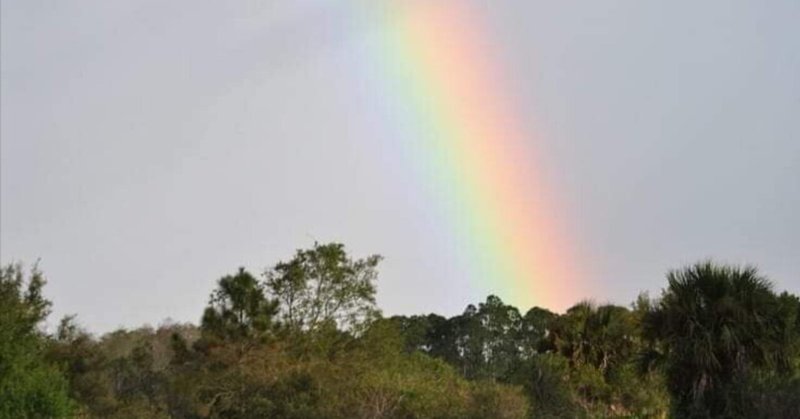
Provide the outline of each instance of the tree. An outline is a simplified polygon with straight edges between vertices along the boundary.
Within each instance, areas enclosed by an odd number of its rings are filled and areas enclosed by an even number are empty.
[[[171,361],[178,356],[170,344],[176,339],[194,341],[199,331],[192,325],[166,324],[156,330],[147,326],[131,330],[120,329],[106,334],[97,340],[80,327],[73,316],[67,316],[62,319],[48,351],[48,359],[62,367],[69,382],[70,396],[79,404],[75,417],[128,418],[187,417],[186,412],[173,407],[183,399],[170,384],[177,371],[170,368]]]
[[[200,412],[213,417],[264,417],[263,395],[264,385],[259,380],[261,376],[259,361],[263,359],[262,355],[276,328],[277,301],[267,298],[263,284],[242,268],[234,275],[227,275],[219,280],[202,317],[201,328],[201,338],[195,343],[193,352],[182,338],[176,336],[171,349],[177,354],[171,365],[176,374],[171,384],[172,388],[176,388],[185,393],[173,398],[172,412],[186,415],[188,411]]]
[[[79,413],[83,415],[103,417],[110,416],[116,407],[116,400],[113,393],[114,387],[107,373],[107,358],[91,335],[80,327],[75,320],[75,315],[62,317],[54,341],[50,346],[48,353],[48,359],[62,367],[69,384],[69,393],[71,398],[77,402]]]
[[[579,417],[580,407],[572,390],[569,383],[570,369],[568,359],[558,354],[547,353],[537,355],[525,360],[515,369],[512,381],[522,385],[527,396],[534,408],[532,412],[534,418],[556,418]]]
[[[742,386],[757,369],[772,369],[777,366],[788,366],[788,351],[791,347],[786,331],[789,326],[780,301],[773,291],[770,282],[751,267],[742,268],[703,262],[667,274],[669,286],[663,293],[660,301],[645,317],[643,327],[650,346],[645,362],[649,365],[661,364],[665,369],[668,389],[672,397],[674,414],[681,417],[742,417],[744,394]]]
[[[325,324],[341,327],[347,330],[355,330],[378,314],[375,301],[377,271],[376,267],[382,258],[376,254],[363,259],[352,260],[347,254],[342,244],[332,243],[322,245],[315,243],[311,249],[297,251],[293,259],[287,262],[281,262],[265,273],[267,290],[280,302],[281,317],[284,323],[290,330],[301,331],[315,331]]]
[[[519,362],[521,356],[522,338],[522,317],[517,308],[506,304],[497,296],[489,295],[484,303],[479,304],[478,313],[481,325],[485,331],[484,354],[488,370],[485,375],[494,379],[507,379],[512,367]]]
[[[629,311],[623,307],[611,305],[596,306],[588,302],[581,302],[569,309],[565,315],[561,316],[552,322],[551,328],[545,347],[553,350],[568,358],[573,366],[590,365],[596,368],[605,374],[614,366],[623,362],[633,355],[635,347],[634,341],[637,331],[634,326],[634,319]]]
[[[264,293],[264,288],[254,276],[240,268],[237,274],[225,276],[218,281],[217,289],[212,293],[209,303],[202,317],[201,329],[207,335],[212,335],[218,338],[233,340],[259,339],[265,337],[273,325],[273,318],[277,311],[277,302],[269,300]]]
[[[502,379],[506,378],[512,366],[517,363],[521,355],[522,340],[522,319],[517,308],[505,304],[497,296],[489,295],[484,303],[480,303],[477,307],[471,304],[467,306],[462,314],[442,321],[432,314],[425,319],[427,324],[426,343],[427,353],[441,358],[453,365],[468,379]],[[413,331],[409,327],[414,324],[406,321],[407,331]]]
[[[34,266],[26,278],[21,265],[9,265],[0,269],[0,418],[35,417],[68,417],[73,409],[73,402],[69,399],[67,391],[67,381],[57,367],[46,361],[45,354],[47,339],[38,327],[49,313],[50,302],[43,297],[42,290],[46,282],[41,272]]]
[[[558,316],[549,310],[538,307],[532,307],[523,317],[520,331],[522,347],[522,357],[526,359],[533,357],[536,353],[541,352],[545,343],[553,323]]]
[[[394,320],[377,320],[369,325],[363,334],[352,342],[347,351],[331,363],[328,370],[317,367],[315,375],[319,380],[323,405],[330,409],[322,417],[375,418],[521,418],[528,416],[528,405],[520,388],[502,384],[490,380],[469,382],[442,360],[433,358],[420,351],[405,352],[403,339]]]
[[[545,351],[558,354],[569,363],[569,382],[583,408],[592,415],[603,416],[619,414],[644,415],[648,416],[664,411],[663,383],[651,374],[636,376],[635,361],[641,346],[637,316],[626,308],[608,304],[600,306],[584,301],[570,308],[566,313],[551,320],[548,334],[541,346]]]

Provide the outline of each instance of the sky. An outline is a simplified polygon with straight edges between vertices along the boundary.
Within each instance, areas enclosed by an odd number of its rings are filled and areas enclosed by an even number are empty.
[[[45,294],[54,302],[53,317],[74,313],[82,324],[98,332],[165,321],[198,321],[216,279],[242,266],[258,273],[315,242],[342,241],[354,257],[382,254],[377,301],[386,314],[436,312],[452,316],[491,293],[515,303],[519,287],[478,275],[459,249],[466,237],[453,233],[443,196],[403,145],[416,140],[378,110],[404,100],[379,87],[382,48],[374,42],[399,13],[416,8],[413,1],[396,1],[379,16],[366,10],[378,1],[69,1],[7,0],[0,3],[0,262],[38,262],[49,279]],[[781,289],[800,294],[800,24],[800,3],[793,1],[549,2],[545,1],[441,1],[441,10],[469,6],[482,37],[461,42],[474,50],[475,67],[489,61],[502,77],[491,94],[524,125],[526,147],[536,154],[536,183],[546,183],[570,257],[560,263],[576,267],[581,281],[562,284],[562,298],[547,308],[564,310],[564,302],[584,299],[628,305],[640,291],[661,292],[667,270],[707,258],[733,264],[754,264]]]

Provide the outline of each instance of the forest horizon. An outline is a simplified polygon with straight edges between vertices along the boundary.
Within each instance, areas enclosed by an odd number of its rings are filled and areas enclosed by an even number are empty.
[[[62,318],[56,331],[47,333],[42,327],[53,303],[44,298],[46,279],[35,265],[26,270],[18,263],[2,269],[0,332],[0,400],[0,417],[22,417],[35,413],[55,417],[221,418],[226,417],[325,418],[451,418],[672,417],[795,418],[800,411],[800,297],[777,289],[754,268],[703,261],[667,272],[665,289],[657,297],[643,293],[627,307],[580,300],[562,314],[535,306],[523,312],[492,294],[450,318],[436,314],[383,316],[375,300],[381,256],[351,257],[341,243],[316,244],[256,276],[242,268],[219,279],[198,324],[166,322],[157,327],[143,326],[96,335],[83,328],[75,314]]]

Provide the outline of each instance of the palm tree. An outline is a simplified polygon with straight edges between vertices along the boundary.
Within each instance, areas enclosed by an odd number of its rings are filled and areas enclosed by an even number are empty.
[[[549,332],[547,349],[553,350],[568,358],[572,366],[590,365],[604,374],[612,367],[628,358],[633,352],[635,343],[633,339],[635,334],[635,326],[630,311],[623,307],[609,304],[597,306],[588,301],[583,301],[570,308],[567,313],[554,321]]]
[[[679,417],[735,417],[741,410],[744,396],[739,389],[749,373],[756,369],[786,365],[789,345],[783,332],[785,317],[781,315],[780,304],[770,282],[752,267],[743,268],[703,262],[667,274],[669,286],[663,293],[661,300],[649,309],[643,319],[643,335],[650,344],[649,352],[642,360],[651,367],[659,363],[665,369],[668,387],[672,397],[674,414]]]

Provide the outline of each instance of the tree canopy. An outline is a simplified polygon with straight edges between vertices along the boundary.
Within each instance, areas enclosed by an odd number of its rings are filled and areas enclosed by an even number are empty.
[[[0,418],[39,417],[158,418],[527,418],[599,417],[800,418],[800,298],[788,293],[776,294],[769,281],[754,269],[704,262],[669,272],[663,293],[655,299],[643,294],[629,307],[583,300],[561,314],[536,306],[523,313],[494,294],[451,317],[434,314],[382,317],[375,300],[379,255],[352,258],[341,243],[315,244],[255,276],[243,268],[218,280],[198,325],[167,323],[155,328],[122,329],[97,337],[82,328],[73,315],[64,318],[52,335],[40,327],[51,305],[42,295],[45,280],[35,267],[27,276],[19,264],[3,268],[0,284]]]
[[[669,285],[658,304],[648,312],[644,322],[643,336],[651,342],[650,360],[661,362],[664,368],[676,415],[689,416],[734,417],[742,415],[748,403],[742,393],[749,376],[760,369],[790,371],[792,356],[796,354],[797,327],[796,323],[797,299],[776,296],[769,281],[750,266],[744,268],[716,265],[710,262],[704,262],[668,273],[667,279]]]
[[[47,341],[39,326],[49,314],[50,302],[43,297],[42,292],[46,281],[40,271],[35,267],[26,275],[21,265],[13,264],[0,269],[0,417],[8,418],[31,417],[65,417],[72,411],[73,403],[68,396],[67,381],[55,365],[45,362],[44,353]]]

